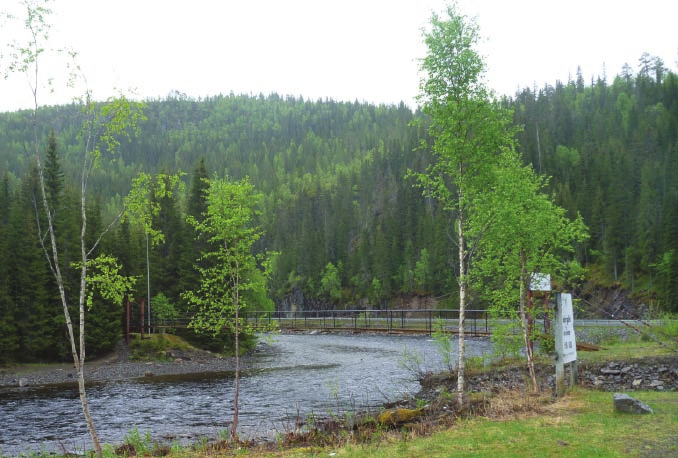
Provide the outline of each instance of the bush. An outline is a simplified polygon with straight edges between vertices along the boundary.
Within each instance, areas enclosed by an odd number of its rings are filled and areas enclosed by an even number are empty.
[[[551,333],[547,334],[541,334],[536,337],[539,341],[539,348],[540,354],[544,355],[548,355],[555,352],[555,337],[552,331]]]
[[[517,323],[510,321],[507,323],[498,323],[494,324],[491,339],[490,339],[493,345],[493,353],[503,359],[515,357],[519,357],[524,346],[524,342],[522,334],[520,332],[516,332],[517,328]]]
[[[139,335],[135,335],[134,339],[130,343],[130,348],[132,351],[132,359],[137,360],[159,359],[164,359],[164,352],[170,348],[170,343],[163,334],[157,334],[146,337],[143,341]]]

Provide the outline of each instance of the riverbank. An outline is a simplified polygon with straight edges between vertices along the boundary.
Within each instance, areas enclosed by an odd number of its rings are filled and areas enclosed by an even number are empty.
[[[276,442],[266,441],[259,433],[243,432],[243,437],[253,439],[251,451],[259,450],[266,454],[279,447],[320,446],[340,450],[341,445],[363,444],[383,435],[386,441],[402,436],[403,427],[409,431],[407,438],[427,436],[440,429],[455,428],[477,416],[500,421],[516,416],[541,417],[564,402],[553,398],[549,379],[555,371],[549,359],[539,358],[537,378],[545,383],[538,397],[527,393],[525,361],[521,359],[492,363],[479,355],[486,354],[488,346],[477,347],[467,366],[468,403],[460,410],[456,402],[456,374],[429,372],[419,372],[422,391],[410,386],[405,397],[385,396],[389,400],[402,399],[371,408],[365,413],[338,407],[338,398],[349,385],[354,393],[375,392],[371,385],[357,386],[358,382],[375,375],[378,381],[376,386],[380,392],[394,373],[407,369],[396,361],[394,366],[384,366],[385,359],[402,359],[393,349],[396,343],[410,352],[417,351],[430,363],[436,351],[430,338],[352,336],[348,342],[332,335],[312,336],[284,335],[261,344],[253,355],[264,356],[266,371],[254,371],[242,381],[252,383],[241,388],[243,392],[255,395],[241,414],[263,412],[262,416],[241,423],[264,425],[275,434]],[[165,392],[159,398],[154,388],[173,384],[157,383],[102,383],[92,386],[93,390],[109,390],[99,398],[107,400],[100,430],[115,429],[107,438],[108,443],[119,443],[132,425],[138,425],[139,431],[155,431],[143,446],[149,454],[169,451],[174,445],[168,437],[219,437],[215,432],[225,429],[227,422],[216,426],[208,413],[216,398],[207,383],[196,389]],[[618,342],[600,351],[580,354],[580,384],[589,392],[638,390],[640,395],[673,395],[678,388],[678,362],[674,352],[639,339],[628,343]],[[99,380],[111,380],[137,377],[163,379],[163,375],[229,371],[234,360],[205,352],[166,350],[162,356],[172,362],[131,362],[125,348],[120,348],[118,353],[88,363],[87,373]],[[37,385],[55,378],[40,378],[39,373],[51,373],[61,380],[65,377],[74,385],[74,372],[69,365],[53,368],[29,366],[30,373],[16,371],[4,374],[13,378],[24,375],[26,383],[38,380]],[[60,430],[61,439],[75,437],[66,432],[73,422],[62,418],[64,410],[60,404],[46,407],[40,402],[38,415],[49,428]],[[423,414],[400,426],[391,414],[390,420],[379,419],[377,414],[407,409],[406,415]],[[205,456],[204,449],[208,444],[196,439],[197,445],[181,449],[182,456]],[[189,422],[186,416],[193,407],[192,415],[208,412],[206,423],[198,429],[184,430],[184,426],[197,424],[195,417]],[[32,406],[22,412],[13,408],[4,413],[16,419],[28,418],[34,411]],[[140,403],[131,413],[123,405],[131,392]],[[284,405],[302,402],[302,412],[286,411]],[[169,423],[169,415],[176,409],[182,412],[179,423]],[[416,366],[423,371],[435,371],[438,363]],[[323,415],[328,409],[325,397],[338,396],[330,405],[331,415]],[[344,379],[339,376],[357,369],[357,378]],[[243,358],[244,367],[253,366],[257,358]],[[209,442],[209,446],[230,448],[233,444]],[[24,389],[6,388],[8,394],[19,394]],[[319,404],[308,403],[319,392]],[[269,407],[284,397],[287,403]],[[39,437],[31,443],[44,443],[45,437]],[[115,400],[121,388],[123,401]],[[116,419],[113,425],[105,423],[110,419]],[[49,416],[58,411],[58,418]]]
[[[164,361],[133,361],[129,347],[121,340],[110,355],[85,362],[85,379],[87,383],[125,380],[138,378],[207,373],[229,372],[235,370],[235,357],[227,357],[207,351],[193,348],[168,351]],[[32,387],[65,384],[77,384],[77,375],[73,363],[55,364],[25,364],[0,369],[0,387]],[[272,351],[267,344],[259,342],[252,354],[241,358],[241,369],[247,369],[252,356]]]

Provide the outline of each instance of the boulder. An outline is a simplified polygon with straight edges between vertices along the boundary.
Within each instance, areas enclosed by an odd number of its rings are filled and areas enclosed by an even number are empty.
[[[625,394],[615,393],[614,396],[614,406],[616,411],[621,413],[644,414],[653,413],[653,410],[649,406],[644,403]]]
[[[400,409],[386,410],[377,417],[377,421],[381,424],[396,426],[405,423],[407,423],[420,416],[424,415],[424,408],[414,409],[406,409],[402,408]]]

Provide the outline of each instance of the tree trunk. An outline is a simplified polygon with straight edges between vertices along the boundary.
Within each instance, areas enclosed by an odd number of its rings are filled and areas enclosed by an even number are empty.
[[[236,273],[234,285],[235,327],[235,359],[236,363],[235,376],[234,399],[234,404],[233,421],[231,431],[231,442],[236,443],[239,441],[238,432],[237,433],[239,418],[239,389],[240,369],[239,346],[239,289],[238,278],[239,272],[237,258],[236,261]]]
[[[527,358],[528,368],[532,386],[532,391],[535,393],[539,392],[539,387],[537,383],[534,365],[533,348],[531,344],[532,336],[528,324],[528,317],[527,317],[525,304],[527,279],[526,262],[526,254],[523,247],[520,253],[521,262],[520,279],[520,316]]]
[[[79,303],[79,308],[80,352],[79,357],[74,352],[74,361],[77,369],[79,393],[83,412],[94,447],[98,457],[103,458],[103,454],[102,449],[94,423],[90,413],[85,387],[84,370],[85,357],[86,353],[85,348],[85,310],[87,263],[88,255],[85,242],[87,222],[86,207],[87,165],[88,163],[87,158],[83,167],[83,172],[81,186],[81,216],[82,220],[80,244],[81,244],[81,260],[82,264],[81,271]]]
[[[43,244],[43,249],[51,267],[52,272],[56,280],[59,291],[71,346],[72,355],[78,379],[79,394],[84,415],[93,444],[98,457],[103,458],[103,453],[96,429],[89,410],[85,387],[84,372],[85,350],[85,305],[87,254],[85,244],[86,222],[86,203],[85,199],[86,177],[83,176],[81,203],[82,220],[81,237],[81,250],[82,264],[79,303],[79,327],[80,335],[79,344],[80,350],[79,355],[74,334],[72,322],[68,306],[63,279],[60,269],[58,251],[52,216],[47,199],[42,168],[39,153],[36,152],[36,161],[38,169],[41,198],[46,215],[47,223],[47,230],[51,246],[52,258],[49,257],[49,248]],[[85,174],[86,168],[82,168]]]
[[[464,222],[462,210],[460,211],[458,221],[459,253],[459,308],[458,359],[457,374],[458,372],[457,387],[457,398],[459,407],[463,406],[464,382],[465,358],[465,315],[467,284],[464,231],[463,226]]]

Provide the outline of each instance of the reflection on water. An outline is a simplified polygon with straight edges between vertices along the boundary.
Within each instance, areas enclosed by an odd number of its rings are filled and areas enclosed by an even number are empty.
[[[417,356],[416,363],[423,371],[441,369],[441,360],[430,337],[415,336],[335,335],[279,335],[270,344],[277,350],[256,360],[252,369],[243,373],[241,381],[239,430],[246,437],[271,437],[290,428],[299,416],[303,418],[310,414],[322,415],[378,406],[388,400],[416,392],[419,386],[412,372],[404,367],[405,354]],[[172,436],[175,440],[192,441],[203,435],[212,438],[229,427],[232,411],[233,373],[220,373],[162,377],[97,384],[88,387],[88,396],[97,430],[105,443],[119,443],[136,426],[144,436],[148,431],[158,441]],[[82,415],[77,388],[52,387],[15,389],[0,391],[0,456],[15,455],[20,452],[61,449],[61,443],[69,450],[89,448],[89,437]],[[467,347],[469,354],[480,354],[490,346],[487,342],[469,341]]]

